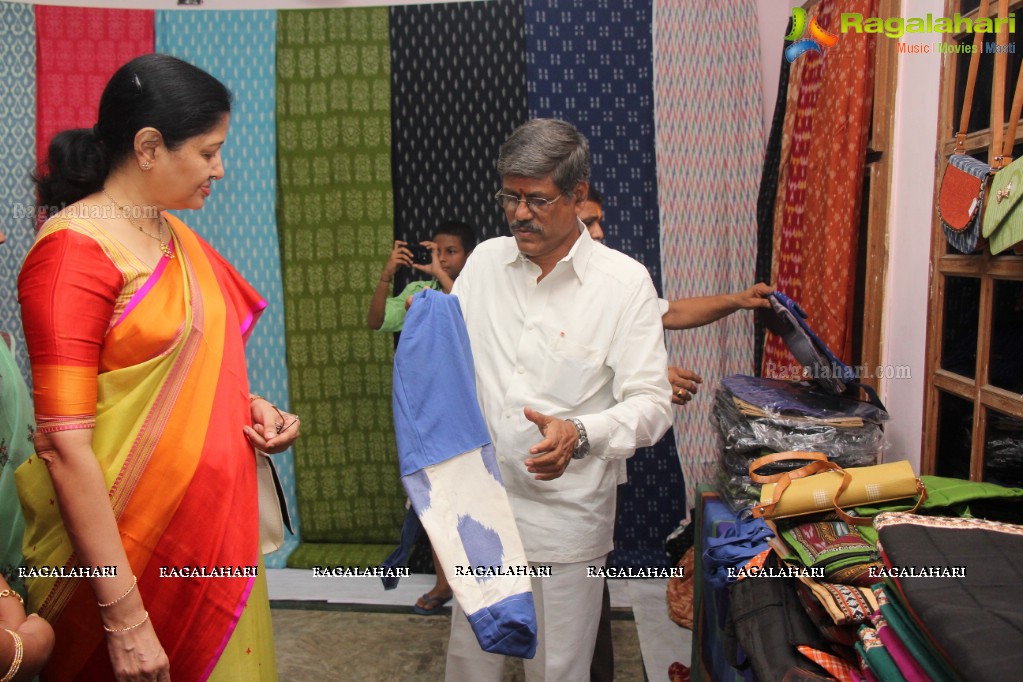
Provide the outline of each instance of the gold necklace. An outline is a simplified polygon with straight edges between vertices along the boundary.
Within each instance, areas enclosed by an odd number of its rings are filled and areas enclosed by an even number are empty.
[[[101,188],[101,192],[111,201],[114,206],[120,210],[123,217],[145,235],[157,241],[164,257],[172,261],[175,257],[169,246],[168,241],[163,239],[163,233],[164,219],[162,215],[159,216],[159,236],[152,235],[141,225],[133,220],[130,216],[130,212],[134,207],[126,205],[119,205],[117,201],[107,192],[105,188]]]

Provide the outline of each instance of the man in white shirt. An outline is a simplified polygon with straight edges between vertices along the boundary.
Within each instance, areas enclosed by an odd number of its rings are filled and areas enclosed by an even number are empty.
[[[601,606],[602,578],[587,576],[587,566],[602,567],[612,546],[617,461],[658,440],[671,423],[671,393],[664,371],[667,361],[657,297],[647,270],[636,261],[593,240],[576,215],[588,189],[589,153],[586,139],[568,123],[540,118],[517,128],[501,148],[498,169],[503,184],[496,197],[514,236],[488,240],[476,248],[451,291],[460,301],[473,351],[480,404],[497,452],[501,472],[529,562],[552,567],[552,576],[532,579],[539,629],[537,656],[525,663],[527,679],[566,682],[587,680]],[[481,651],[460,608],[455,610],[447,662],[447,680],[501,680],[502,658]]]

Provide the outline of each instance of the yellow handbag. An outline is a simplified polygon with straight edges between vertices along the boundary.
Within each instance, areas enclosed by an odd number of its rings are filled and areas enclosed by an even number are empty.
[[[762,484],[760,502],[753,507],[753,516],[758,518],[776,519],[818,513],[832,509],[847,523],[855,525],[871,525],[871,518],[850,516],[841,508],[877,504],[916,496],[920,496],[910,513],[915,512],[926,498],[926,487],[915,475],[908,461],[900,461],[865,467],[843,468],[828,459],[824,453],[784,452],[761,457],[750,464],[749,470],[752,481]],[[759,468],[774,462],[789,460],[810,460],[809,464],[796,470],[774,475],[761,475],[756,473]]]

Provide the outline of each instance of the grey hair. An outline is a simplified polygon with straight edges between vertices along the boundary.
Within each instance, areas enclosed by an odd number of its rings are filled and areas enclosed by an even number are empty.
[[[541,179],[550,176],[554,184],[564,193],[571,192],[581,181],[588,181],[590,173],[590,159],[588,143],[584,135],[569,123],[555,119],[533,119],[515,129],[501,147],[497,167],[500,177],[516,176],[534,179]]]

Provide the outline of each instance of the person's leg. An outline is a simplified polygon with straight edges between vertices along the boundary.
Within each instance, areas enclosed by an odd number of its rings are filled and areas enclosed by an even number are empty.
[[[602,604],[595,646],[590,669],[590,682],[614,682],[614,657],[610,615],[611,611],[610,597],[607,578],[604,582]]]
[[[553,564],[552,576],[532,579],[534,600],[537,612],[539,642],[535,658],[524,662],[526,677],[529,682],[587,682],[597,633],[601,607],[603,579],[587,576],[587,567],[605,566],[606,555],[588,561],[566,564]]]
[[[447,652],[445,675],[445,682],[499,682],[503,676],[504,656],[488,653],[483,651],[463,611],[456,601],[452,613],[452,623]]]
[[[452,598],[452,590],[435,551],[431,548],[436,575],[435,584],[428,592],[420,596],[415,605],[415,612],[424,615],[436,613],[442,607]]]

